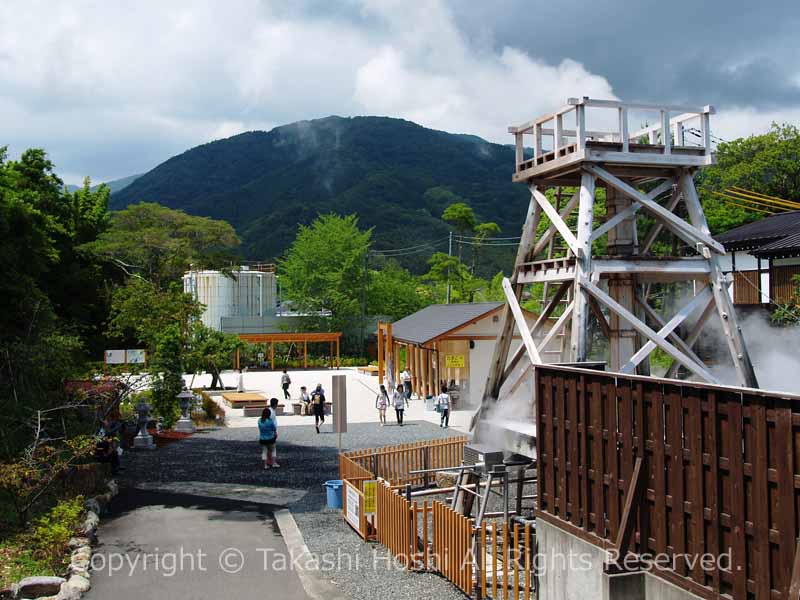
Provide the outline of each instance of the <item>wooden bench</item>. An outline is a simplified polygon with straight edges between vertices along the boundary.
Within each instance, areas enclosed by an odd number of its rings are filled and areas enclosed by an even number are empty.
[[[369,366],[357,367],[357,372],[367,375],[377,376],[380,369],[376,366]]]
[[[222,394],[223,401],[231,408],[242,408],[250,406],[258,406],[265,407],[268,403],[267,398],[261,394],[249,392],[231,392]]]

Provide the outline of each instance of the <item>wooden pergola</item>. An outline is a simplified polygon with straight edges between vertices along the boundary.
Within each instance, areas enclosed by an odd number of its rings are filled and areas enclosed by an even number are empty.
[[[330,352],[329,368],[334,368],[334,344],[335,346],[335,368],[340,368],[340,346],[341,332],[316,332],[312,333],[271,333],[249,334],[238,334],[239,339],[251,343],[259,343],[270,344],[270,367],[274,370],[275,343],[303,343],[303,369],[308,367],[308,343],[329,343]],[[236,359],[236,368],[240,369],[240,353],[237,348]]]

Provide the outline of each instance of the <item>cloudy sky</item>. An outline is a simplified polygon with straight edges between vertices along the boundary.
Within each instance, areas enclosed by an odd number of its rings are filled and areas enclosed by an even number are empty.
[[[145,171],[191,146],[244,131],[330,115],[385,115],[403,117],[436,129],[477,134],[493,141],[510,142],[506,127],[560,106],[570,95],[715,106],[719,112],[712,124],[715,134],[725,139],[766,130],[772,121],[800,122],[800,2],[794,0],[753,2],[736,0],[602,0],[567,2],[531,0],[320,0],[136,1],[120,2],[3,0],[0,4],[0,146],[7,145],[12,156],[31,146],[47,148],[66,182],[79,183],[86,174],[99,182]]]

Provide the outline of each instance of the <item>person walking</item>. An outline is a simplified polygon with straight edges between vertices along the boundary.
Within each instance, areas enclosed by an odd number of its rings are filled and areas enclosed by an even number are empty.
[[[284,369],[281,378],[281,383],[284,395],[284,400],[289,400],[290,396],[289,387],[291,383],[291,380],[286,369]]]
[[[320,426],[324,424],[325,418],[324,414],[325,406],[325,398],[324,391],[320,382],[310,396],[315,419],[315,427],[318,434],[320,433]]]
[[[437,408],[440,413],[440,427],[445,428],[449,428],[450,395],[447,393],[447,389],[444,385],[441,389],[441,393],[437,396],[436,403]]]
[[[262,447],[262,459],[264,462],[264,470],[276,466],[273,462],[273,455],[277,438],[277,428],[275,423],[271,418],[271,410],[265,407],[258,422],[259,434],[259,442]]]
[[[272,456],[273,460],[272,467],[275,468],[281,467],[280,466],[277,461],[277,441],[278,421],[277,417],[278,415],[279,399],[274,397],[270,399],[270,409],[271,413],[270,418],[273,422],[275,426],[276,438],[276,442],[273,448]]]
[[[402,383],[406,397],[410,401],[412,394],[412,376],[407,366],[400,374],[400,379]]]
[[[405,407],[409,404],[408,400],[404,392],[402,392],[399,387],[394,389],[392,400],[395,410],[397,423],[401,426],[403,426],[403,415]]]
[[[381,384],[380,387],[380,391],[376,398],[376,407],[379,413],[379,419],[381,427],[385,426],[386,420],[386,410],[389,404],[389,397],[385,385]]]

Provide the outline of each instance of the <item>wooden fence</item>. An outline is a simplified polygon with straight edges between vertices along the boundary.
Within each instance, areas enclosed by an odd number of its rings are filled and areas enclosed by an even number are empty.
[[[496,599],[530,600],[536,590],[534,570],[536,560],[533,535],[534,531],[529,522],[524,525],[519,523],[507,524],[497,521],[484,521],[481,528],[477,533],[478,539],[476,556],[479,562],[477,568],[482,597]]]
[[[357,465],[371,474],[373,478],[381,477],[394,486],[408,485],[417,486],[426,486],[434,480],[430,474],[410,474],[415,470],[453,467],[461,464],[463,449],[469,438],[464,436],[435,440],[371,449],[354,450],[340,455],[349,461],[344,466],[346,472],[351,473],[351,463]],[[340,476],[344,478],[342,458],[340,458]]]
[[[796,552],[800,514],[800,397],[709,385],[547,366],[535,368],[539,505],[535,515],[600,547],[637,554],[641,557],[670,556],[670,569],[652,569],[652,573],[706,598],[790,598],[789,587],[800,584],[800,553]],[[712,557],[728,556],[724,561],[713,560],[711,565],[698,559],[707,553]]]
[[[473,579],[473,556],[472,551],[473,529],[474,520],[460,514],[440,502],[433,502],[433,551],[435,559],[435,566],[438,571],[467,595],[472,595]]]

